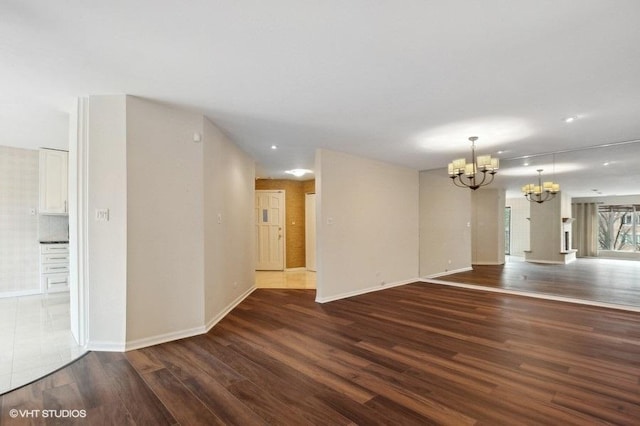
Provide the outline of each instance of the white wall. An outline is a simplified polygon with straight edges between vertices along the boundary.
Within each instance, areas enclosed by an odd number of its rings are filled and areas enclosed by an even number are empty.
[[[504,264],[505,257],[504,242],[504,220],[505,198],[505,190],[497,188],[483,188],[472,192],[472,264],[483,265],[497,265]]]
[[[418,251],[419,247],[418,228],[418,171],[329,150],[317,150],[316,155],[317,228],[317,261],[318,265],[317,286],[317,300],[323,302],[382,288],[386,285],[410,282],[418,277]]]
[[[126,98],[123,94],[110,96],[89,96],[89,112],[88,168],[88,187],[87,214],[88,219],[87,281],[89,288],[89,328],[88,333],[89,349],[124,350],[126,335],[127,261],[127,199],[126,116]],[[110,213],[108,222],[98,222],[93,219],[95,210],[108,208]]]
[[[420,276],[425,277],[441,275],[453,271],[465,270],[471,268],[471,191],[455,187],[452,183],[445,170],[421,171],[420,176],[419,196],[420,204],[419,212],[420,216]]]
[[[206,117],[203,124],[204,165],[204,269],[205,273],[204,306],[205,324],[207,329],[216,322],[243,297],[254,288],[255,254],[254,227],[254,195],[255,165],[253,160],[225,137]]]
[[[198,332],[204,321],[202,297],[204,291],[203,144],[193,142],[193,132],[202,132],[202,116],[136,97],[127,96],[126,114],[127,128],[127,333],[127,345],[138,345],[147,339],[192,330]]]
[[[530,216],[530,202],[524,197],[506,199],[506,206],[511,207],[511,240],[510,255],[524,257],[524,251],[529,250],[530,227],[530,223],[528,219]]]

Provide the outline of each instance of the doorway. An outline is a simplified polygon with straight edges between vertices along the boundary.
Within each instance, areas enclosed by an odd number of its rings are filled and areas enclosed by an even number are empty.
[[[284,270],[285,248],[285,192],[281,190],[255,190],[255,203],[256,267],[257,270]]]

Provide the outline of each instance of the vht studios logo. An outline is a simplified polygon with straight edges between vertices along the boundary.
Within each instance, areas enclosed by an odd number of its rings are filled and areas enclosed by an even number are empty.
[[[9,413],[11,418],[19,418],[17,417],[26,418],[86,418],[86,410],[74,410],[64,409],[56,410],[52,409],[38,410],[40,409],[25,410],[11,409]]]

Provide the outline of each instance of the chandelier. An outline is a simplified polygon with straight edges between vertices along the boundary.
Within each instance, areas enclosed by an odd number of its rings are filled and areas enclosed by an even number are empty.
[[[465,158],[457,159],[448,165],[448,173],[454,184],[459,187],[467,187],[475,190],[482,186],[488,185],[492,182],[499,167],[499,159],[493,158],[489,155],[483,155],[476,158],[475,149],[475,142],[478,138],[476,135],[468,138],[471,142],[472,158],[471,163],[467,163]]]
[[[522,187],[523,195],[531,202],[541,203],[553,199],[560,190],[559,184],[551,182],[550,181],[542,183],[541,172],[542,174],[543,169],[538,169],[538,184],[528,184]]]

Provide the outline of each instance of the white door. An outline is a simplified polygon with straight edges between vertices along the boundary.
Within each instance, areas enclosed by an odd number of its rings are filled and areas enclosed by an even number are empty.
[[[257,190],[255,196],[256,249],[256,270],[284,270],[285,234],[285,195],[284,191]]]
[[[316,194],[305,194],[305,241],[306,263],[306,269],[310,271],[316,271]]]

